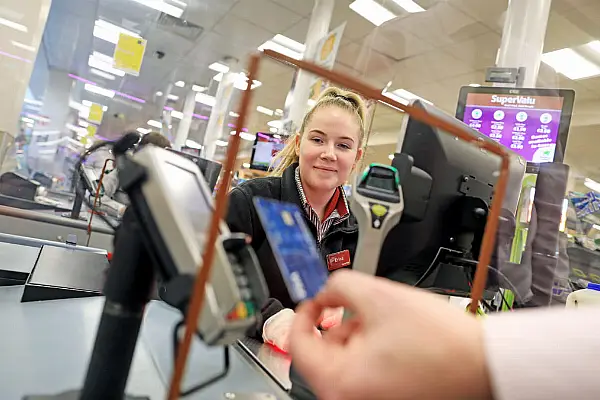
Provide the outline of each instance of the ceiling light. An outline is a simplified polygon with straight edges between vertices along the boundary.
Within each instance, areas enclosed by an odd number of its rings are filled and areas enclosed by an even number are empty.
[[[245,74],[244,73],[240,73],[236,75],[234,83],[234,87],[240,90],[246,90],[247,86],[247,78]],[[262,85],[262,82],[261,82],[257,80],[253,80],[253,82],[251,86],[251,90],[252,90]],[[212,79],[218,82],[222,82],[221,81],[223,77],[223,73],[217,73]]]
[[[552,67],[555,71],[564,75],[568,78],[574,80],[592,77],[595,76],[600,75],[600,66],[590,61],[572,49],[570,48],[566,48],[542,54],[542,61]]]
[[[295,51],[287,47],[275,42],[271,40],[268,40],[260,46],[258,48],[259,51],[263,51],[269,49],[277,52],[297,60],[301,59],[304,53]]]
[[[198,149],[202,149],[204,147],[196,141],[189,139],[187,141],[186,139],[185,145],[190,148]]]
[[[28,28],[25,26],[21,24],[0,17],[0,25],[3,25],[10,28],[23,32],[28,32]]]
[[[279,130],[277,128],[273,127],[271,127],[270,130],[271,133],[277,133]]]
[[[375,25],[378,26],[392,19],[396,18],[397,16],[384,7],[372,0],[357,0],[349,5],[350,10],[351,9]]]
[[[112,98],[115,96],[115,92],[111,90],[103,88],[100,87],[95,85],[89,84],[85,84],[84,87],[85,90],[90,92],[96,94],[110,98]]]
[[[185,88],[185,82],[180,80],[180,81],[175,82],[175,86],[183,88],[184,86]]]
[[[79,120],[78,123],[81,127],[87,128],[89,125],[89,123],[88,122],[83,120]]]
[[[168,14],[176,18],[181,18],[184,10],[181,8],[169,4],[162,0],[130,0],[135,2],[146,6],[163,13]]]
[[[14,45],[14,46],[31,52],[35,52],[36,50],[37,49],[33,46],[27,45],[19,42],[13,41],[10,42]]]
[[[217,62],[210,64],[208,68],[214,71],[222,73],[226,73],[229,71],[229,67],[228,66],[218,62]]]
[[[274,111],[265,107],[261,106],[257,106],[256,110],[259,112],[269,116],[273,116],[274,115]]]
[[[395,155],[393,154],[389,154],[388,157],[389,160],[393,160],[395,157]]]
[[[90,72],[93,74],[106,79],[111,80],[115,80],[115,76],[97,69],[91,67]]]
[[[192,91],[201,92],[205,91],[206,89],[207,88],[202,86],[196,85],[192,85]]]
[[[223,140],[216,140],[215,144],[217,145],[215,146],[223,147],[227,146],[228,142]]]
[[[208,95],[204,93],[196,93],[195,100],[195,101],[208,106],[212,107],[215,105],[216,101],[215,97]]]
[[[157,91],[156,94],[157,97],[161,97],[163,94],[163,92],[159,91]]]
[[[171,116],[178,119],[183,119],[184,115],[182,112],[173,110],[172,112],[171,110]]]
[[[281,139],[281,135],[277,134],[274,134],[273,137],[277,139]]]
[[[150,120],[146,123],[149,125],[153,127],[160,128],[162,128],[162,123],[158,121],[154,120]]]
[[[126,73],[124,71],[117,69],[113,67],[113,61],[111,57],[105,55],[100,53],[95,52],[88,58],[88,65],[93,68],[94,68],[119,76],[123,77]],[[104,57],[108,57],[112,61],[106,62],[109,60]]]
[[[276,109],[274,114],[277,116],[283,116],[283,110],[279,109]]]
[[[128,30],[119,26],[113,24],[104,20],[99,19],[96,20],[93,32],[93,36],[100,39],[107,41],[114,44],[118,43],[121,33],[134,37],[141,38],[140,34]]]
[[[234,118],[240,117],[238,116],[240,115],[232,111],[230,113],[229,111],[229,116],[233,117]]]
[[[412,0],[391,0],[395,3],[401,7],[406,11],[410,13],[424,12],[426,10]]]
[[[31,118],[26,117],[22,117],[21,119],[23,122],[32,124],[35,123],[35,120]]]
[[[143,135],[147,134],[152,131],[150,130],[152,129],[148,129],[140,127],[141,128],[137,128],[136,130]]]
[[[250,168],[250,163],[249,163],[246,162],[242,164],[242,167],[245,168]]]
[[[186,6],[188,5],[184,2],[180,0],[170,0],[171,2],[176,4],[184,8],[188,7]]]
[[[279,129],[282,127],[282,121],[278,120],[272,120],[274,121],[269,121],[267,124],[268,126]]]
[[[600,193],[600,183],[588,178],[585,178],[584,183],[585,186],[594,191]]]
[[[166,97],[170,100],[177,101],[179,98],[180,97],[172,94],[170,94]]]
[[[91,101],[87,100],[83,100],[82,103],[83,106],[87,107],[91,107],[93,103]],[[104,105],[102,105],[102,107],[103,111],[107,111],[108,107]]]
[[[80,112],[85,108],[83,104],[75,102],[75,101],[70,100],[69,103],[69,107],[74,109]]]
[[[600,53],[600,42],[599,40],[595,40],[586,44],[586,46],[595,51],[596,52]]]
[[[383,95],[404,105],[408,105],[412,100],[418,99],[429,104],[433,105],[433,103],[408,91],[403,89],[399,89],[389,92],[384,90],[382,93]]]
[[[38,100],[25,98],[24,101],[24,102],[28,104],[40,106],[43,105],[43,102]]]

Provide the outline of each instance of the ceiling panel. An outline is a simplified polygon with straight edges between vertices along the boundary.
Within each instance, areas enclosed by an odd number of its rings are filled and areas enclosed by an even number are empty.
[[[588,33],[580,28],[579,22],[571,21],[556,12],[552,12],[549,19],[547,31],[544,44],[544,52],[547,52],[570,47],[578,46],[589,42],[593,40],[593,37]]]
[[[314,3],[314,1],[302,0],[271,0],[276,3],[286,8],[295,12],[295,13],[307,18],[311,15]]]
[[[273,37],[273,33],[263,27],[261,27],[250,22],[245,19],[237,17],[229,13],[223,17],[215,27],[214,31],[220,35],[228,37],[244,46],[258,46]]]
[[[354,41],[364,38],[377,27],[350,9],[349,6],[353,0],[336,0],[333,15],[330,24],[330,30],[335,29],[343,23],[346,22],[346,26],[344,32],[344,37]]]
[[[301,20],[303,16],[296,13],[275,3],[268,0],[240,0],[231,8],[231,14],[270,31],[274,34],[281,33],[288,29]]]
[[[508,0],[451,0],[447,3],[485,25],[489,28],[501,34],[503,28],[504,14],[508,6]]]
[[[487,68],[495,65],[497,51],[500,45],[501,37],[497,32],[489,31],[486,33],[445,48],[444,51],[468,65],[474,69],[478,69]]]
[[[396,19],[385,24],[370,33],[361,43],[383,54],[392,58],[396,61],[432,50],[433,47],[425,41],[402,28],[402,20]]]
[[[284,31],[282,34],[300,43],[304,43],[306,38],[307,33],[309,24],[309,18],[303,18],[291,27]]]

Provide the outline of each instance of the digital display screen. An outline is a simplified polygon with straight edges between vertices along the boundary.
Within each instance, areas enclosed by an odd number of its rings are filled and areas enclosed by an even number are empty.
[[[556,146],[559,135],[564,98],[559,96],[543,96],[490,93],[467,93],[462,122],[522,156],[526,161],[536,163],[552,162],[555,156]]]
[[[271,165],[273,159],[284,147],[284,141],[279,137],[275,137],[274,135],[257,132],[251,163],[251,169],[268,170],[272,165],[273,169],[277,166],[278,162]]]
[[[200,235],[205,233],[210,223],[212,208],[211,199],[207,197],[201,187],[196,174],[185,169],[176,166],[165,161],[164,169],[168,178],[168,192],[171,197],[177,200],[177,204],[182,208],[185,215],[191,223],[195,233]]]

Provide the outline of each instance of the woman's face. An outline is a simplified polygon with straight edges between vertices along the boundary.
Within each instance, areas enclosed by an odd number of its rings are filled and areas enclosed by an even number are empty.
[[[345,183],[357,162],[362,155],[362,150],[359,145],[361,131],[356,116],[341,108],[334,106],[329,106],[317,110],[312,116],[301,137],[296,137],[296,151],[299,158],[300,172],[303,184],[315,190],[330,190]]]

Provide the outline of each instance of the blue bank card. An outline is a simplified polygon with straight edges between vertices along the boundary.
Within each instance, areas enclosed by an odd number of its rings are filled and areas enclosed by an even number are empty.
[[[307,226],[301,210],[296,204],[280,202],[270,199],[255,197],[253,201],[273,253],[292,300],[298,302],[315,296],[324,285],[328,277],[327,269],[317,249],[315,241]]]

